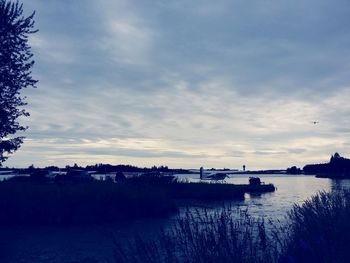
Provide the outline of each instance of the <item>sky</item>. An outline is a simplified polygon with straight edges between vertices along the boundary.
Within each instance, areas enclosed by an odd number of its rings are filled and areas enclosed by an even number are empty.
[[[249,169],[282,169],[295,165],[301,167],[308,163],[328,162],[331,154],[338,152],[343,156],[350,157],[350,2],[346,0],[331,1],[327,0],[216,0],[76,0],[72,1],[44,0],[23,1],[26,15],[36,9],[35,22],[39,32],[31,36],[30,42],[36,63],[33,69],[33,76],[40,81],[37,88],[23,90],[31,116],[19,121],[30,128],[25,133],[26,138],[21,148],[5,162],[3,166],[16,167],[77,164],[84,165],[99,163],[126,164],[141,166],[166,165],[172,168],[241,168],[244,164]]]

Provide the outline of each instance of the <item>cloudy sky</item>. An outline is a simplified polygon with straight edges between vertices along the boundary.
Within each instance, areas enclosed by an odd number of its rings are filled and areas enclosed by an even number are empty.
[[[337,151],[342,155],[350,157],[350,2],[346,0],[263,0],[83,0],[67,1],[51,0],[31,0],[24,3],[25,12],[36,10],[36,26],[40,31],[30,38],[36,62],[33,74],[39,80],[38,89],[27,89],[23,94],[27,96],[28,110],[32,115],[20,122],[30,127],[25,134],[25,144],[3,165],[14,166],[27,166],[33,163],[37,166],[74,164],[125,163],[141,166],[166,165],[173,167],[218,167],[241,168],[244,163],[250,169],[285,168],[292,165],[302,166],[307,163],[327,161],[332,153]],[[311,121],[320,121],[316,125]]]

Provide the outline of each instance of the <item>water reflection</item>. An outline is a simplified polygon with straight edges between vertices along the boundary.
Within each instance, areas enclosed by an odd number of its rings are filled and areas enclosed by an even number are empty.
[[[262,193],[249,193],[248,195],[250,199],[257,198],[261,198],[262,197]]]
[[[264,183],[273,183],[277,189],[274,193],[266,193],[258,195],[254,194],[245,194],[245,200],[240,203],[232,202],[232,205],[248,207],[249,212],[252,216],[257,217],[263,216],[280,220],[284,220],[287,212],[291,209],[293,204],[300,204],[305,200],[320,191],[332,191],[330,190],[338,191],[342,189],[350,189],[350,180],[335,180],[324,178],[317,178],[313,176],[297,175],[284,175],[268,174],[259,176]],[[240,174],[236,175],[231,175],[226,181],[227,183],[240,184],[247,184],[249,179],[249,175]],[[180,178],[186,178],[192,181],[199,181],[199,175],[193,174],[191,175],[179,175]]]
[[[350,189],[350,180],[346,179],[341,180],[339,179],[332,179],[334,180],[327,179],[330,180],[331,189],[334,191],[340,191],[344,189]]]

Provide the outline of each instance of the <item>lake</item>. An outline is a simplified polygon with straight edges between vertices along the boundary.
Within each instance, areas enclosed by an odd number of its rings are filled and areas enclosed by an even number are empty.
[[[350,189],[350,180],[337,180],[325,178],[317,178],[312,175],[295,175],[273,174],[248,175],[244,174],[235,174],[224,180],[228,183],[239,184],[247,184],[250,176],[260,177],[262,182],[269,183],[273,183],[277,189],[275,192],[269,193],[249,195],[251,194],[245,194],[245,201],[224,202],[226,203],[240,206],[245,209],[247,207],[251,216],[260,216],[274,218],[283,219],[285,215],[291,208],[294,203],[298,203],[299,204],[319,191],[325,191],[345,189]],[[199,181],[199,175],[194,174],[192,175],[179,175],[180,178],[189,178],[190,181]],[[211,207],[209,203],[208,207]]]
[[[122,242],[137,232],[144,236],[152,235],[162,226],[167,227],[174,219],[175,215],[169,218],[140,220],[131,222],[108,225],[100,225],[61,227],[52,226],[32,227],[22,227],[16,226],[0,227],[0,262],[7,263],[68,263],[79,262],[90,263],[95,259],[102,263],[107,262],[113,262],[113,237]],[[225,205],[235,206],[247,209],[252,216],[283,220],[286,214],[291,208],[294,203],[300,203],[319,191],[328,191],[333,190],[338,191],[343,188],[350,189],[350,180],[335,180],[302,175],[258,175],[264,183],[273,183],[277,188],[276,192],[257,195],[246,194],[244,201],[238,201],[224,202]],[[223,206],[223,202],[191,202],[190,209],[205,209],[213,211]],[[231,175],[225,182],[239,184],[248,183],[249,175]],[[178,175],[179,178],[186,178],[191,181],[199,180],[199,174]],[[181,208],[180,213],[185,209]]]

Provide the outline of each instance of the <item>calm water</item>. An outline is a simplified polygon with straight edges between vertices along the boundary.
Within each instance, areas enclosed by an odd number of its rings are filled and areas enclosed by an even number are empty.
[[[113,251],[112,234],[119,240],[125,240],[134,233],[138,232],[145,236],[151,235],[158,230],[160,226],[166,226],[170,224],[174,217],[169,218],[153,220],[140,220],[135,222],[111,225],[101,225],[70,227],[12,227],[0,228],[0,262],[7,263],[53,263],[94,262],[88,260],[93,258],[98,260],[98,262],[113,262]],[[287,211],[291,208],[294,203],[300,203],[319,191],[324,191],[337,190],[344,188],[350,189],[350,180],[338,180],[322,179],[309,176],[265,175],[258,175],[265,183],[273,183],[277,188],[277,192],[251,196],[247,194],[244,201],[238,201],[228,202],[230,205],[248,208],[249,213],[254,216],[262,216],[274,219],[283,219]],[[218,202],[214,203],[193,203],[191,208],[199,208],[216,209],[223,204]],[[226,182],[239,184],[248,182],[248,176],[244,175],[232,175]],[[178,175],[182,178],[187,177],[192,181],[198,180],[199,175]]]
[[[344,189],[350,189],[350,180],[333,180],[325,178],[317,178],[313,176],[299,175],[255,175],[260,177],[262,182],[269,183],[273,183],[278,190],[272,193],[257,194],[253,195],[245,194],[245,201],[239,201],[229,202],[229,204],[237,205],[243,208],[248,208],[249,213],[253,216],[260,216],[274,218],[283,219],[294,203],[301,203],[308,198],[320,191],[327,191]],[[230,175],[230,177],[225,180],[227,183],[240,184],[247,184],[249,179],[249,175]],[[180,175],[179,178],[188,178],[192,181],[199,181],[199,175],[193,174],[195,175]],[[209,203],[208,207],[211,207]]]

